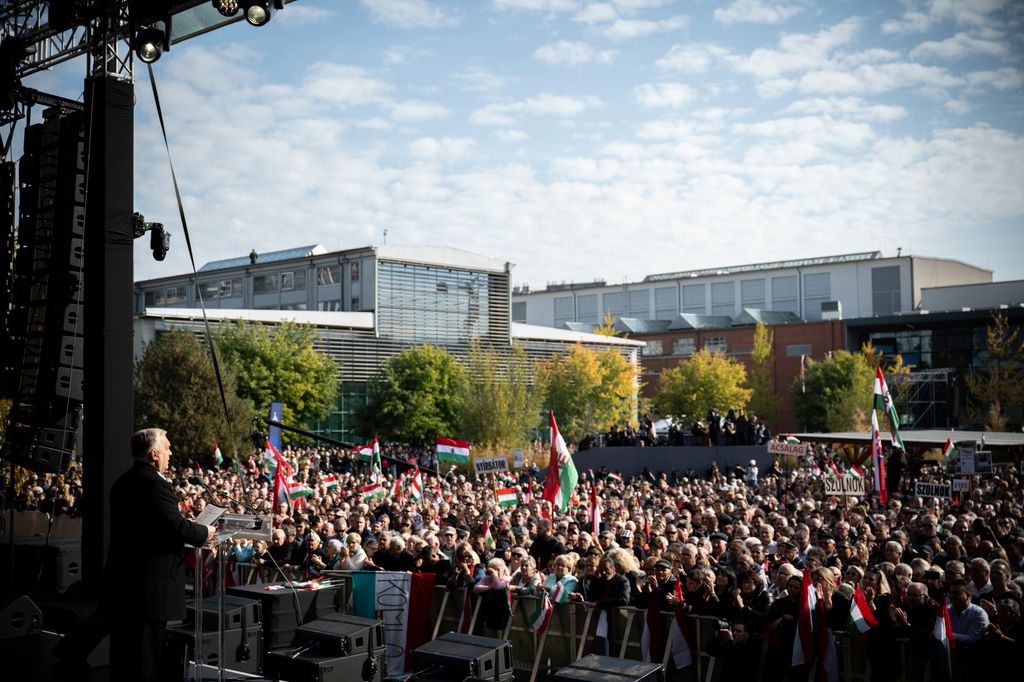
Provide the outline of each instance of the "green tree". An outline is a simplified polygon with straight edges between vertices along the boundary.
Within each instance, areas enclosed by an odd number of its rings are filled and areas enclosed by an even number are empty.
[[[777,415],[778,397],[775,391],[774,380],[773,332],[763,323],[758,323],[755,329],[752,354],[752,363],[748,385],[751,390],[751,395],[748,408],[751,413],[758,416],[761,420],[773,426]]]
[[[514,344],[510,355],[503,359],[493,347],[483,347],[475,339],[471,344],[466,366],[468,377],[465,386],[462,415],[464,434],[474,443],[497,446],[518,447],[529,442],[531,433],[539,424],[540,396],[533,383],[533,376],[525,349],[520,345]]]
[[[280,400],[283,404],[282,418],[285,423],[309,425],[327,416],[335,401],[338,389],[337,366],[329,356],[315,350],[316,331],[311,327],[288,323],[275,326],[267,326],[239,321],[220,328],[215,334],[215,341],[224,364],[232,368],[237,376],[239,395],[249,399],[261,410],[267,408],[272,400]]]
[[[719,353],[710,353],[705,349],[701,349],[688,360],[662,372],[659,380],[654,402],[656,409],[663,415],[679,419],[686,417],[699,419],[711,409],[745,408],[750,399],[752,390],[744,387],[747,378],[745,369],[742,364]]]
[[[875,371],[868,354],[861,352],[854,353],[842,350],[833,352],[829,358],[821,361],[807,360],[804,383],[806,390],[802,392],[800,377],[796,378],[790,388],[795,414],[803,429],[809,431],[842,431],[865,430],[870,422],[869,414],[873,401],[873,386]]]
[[[1007,410],[1019,408],[1024,397],[1024,346],[1018,329],[1011,329],[1006,315],[995,315],[986,332],[986,350],[983,356],[984,364],[965,380],[970,391],[969,412],[972,421],[994,431],[1005,431],[1008,423]]]
[[[157,336],[155,340],[145,346],[142,356],[135,368],[134,394],[135,428],[158,427],[168,431],[175,459],[179,461],[190,458],[208,465],[216,442],[226,456],[245,450],[254,409],[251,402],[238,396],[234,372],[225,366],[222,376],[224,382],[231,427],[229,431],[211,359],[207,348],[188,330],[176,330]]]
[[[387,361],[378,375],[368,383],[368,403],[361,412],[361,424],[366,433],[378,433],[385,438],[414,443],[428,442],[437,436],[460,436],[467,378],[464,368],[443,348],[430,345],[423,345],[404,350]]]
[[[606,430],[613,424],[621,424],[635,419],[639,376],[637,368],[620,354],[613,350],[595,351],[576,343],[567,351],[536,365],[536,380],[538,389],[544,397],[542,408],[554,410],[561,434],[568,441],[578,441],[585,433]]]

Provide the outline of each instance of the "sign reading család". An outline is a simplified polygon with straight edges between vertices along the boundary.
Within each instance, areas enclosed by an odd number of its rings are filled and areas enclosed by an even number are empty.
[[[951,484],[946,482],[925,482],[919,481],[915,483],[915,496],[920,497],[943,498],[951,498]]]
[[[831,496],[865,496],[867,485],[865,479],[861,478],[859,479],[852,476],[844,476],[836,477],[828,474],[823,480],[825,494]]]

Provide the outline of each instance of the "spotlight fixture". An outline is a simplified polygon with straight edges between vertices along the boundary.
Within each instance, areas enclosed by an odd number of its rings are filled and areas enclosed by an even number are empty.
[[[275,10],[283,8],[284,0],[242,0],[240,4],[243,8],[246,21],[253,26],[263,26],[269,22]]]
[[[165,31],[155,28],[150,27],[139,30],[133,42],[133,46],[136,56],[144,63],[149,64],[155,62],[161,57],[162,53],[167,47],[167,36]]]
[[[170,233],[166,231],[164,225],[161,223],[146,221],[145,216],[139,212],[135,212],[132,219],[133,237],[138,238],[144,236],[147,231],[150,232],[150,246],[154,259],[158,261],[163,261],[170,247]]]
[[[231,17],[238,13],[239,8],[239,4],[238,0],[212,0],[213,7],[224,17]]]

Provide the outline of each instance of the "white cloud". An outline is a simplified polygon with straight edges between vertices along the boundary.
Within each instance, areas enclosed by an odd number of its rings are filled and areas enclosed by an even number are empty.
[[[944,40],[923,42],[910,51],[910,57],[914,59],[933,57],[944,59],[958,59],[975,55],[984,55],[994,57],[1004,57],[1009,53],[1006,45],[994,37],[985,37],[965,32],[960,32]]]
[[[549,116],[559,118],[567,118],[575,116],[587,110],[602,106],[601,100],[593,96],[577,97],[554,95],[545,93],[528,99],[512,102],[490,104],[472,111],[469,122],[479,125],[509,126],[514,124],[518,115],[541,116]]]
[[[570,66],[577,66],[590,63],[599,63],[608,64],[615,60],[616,50],[595,50],[589,43],[560,40],[537,49],[534,53],[534,57],[551,64],[562,64]]]
[[[327,101],[341,108],[387,103],[394,88],[379,78],[372,77],[367,70],[361,67],[349,65],[326,63],[317,63],[312,66],[303,86],[304,93],[315,99]]]
[[[838,120],[828,116],[807,116],[805,117],[790,117],[771,120],[766,120],[748,124],[738,123],[733,126],[733,130],[737,133],[764,137],[779,138],[784,141],[797,140],[822,146],[836,146],[846,148],[858,148],[875,138],[875,133],[868,123]]]
[[[844,98],[814,98],[797,100],[788,106],[782,113],[811,114],[824,114],[858,120],[885,122],[895,121],[907,117],[908,113],[907,109],[901,106],[878,104],[873,104],[856,97],[846,97]]]
[[[895,34],[925,32],[933,26],[946,21],[951,21],[958,25],[962,25],[978,27],[991,25],[997,21],[993,16],[1012,6],[1014,0],[901,0],[907,9],[901,18],[896,20],[888,20],[882,24],[882,33]]]
[[[406,123],[447,119],[452,115],[452,111],[447,107],[437,102],[418,100],[409,100],[394,104],[391,113],[391,118],[396,121]]]
[[[1006,67],[995,70],[986,70],[970,72],[965,76],[971,90],[989,88],[1003,91],[1019,89],[1024,85],[1024,77],[1020,71],[1013,68]]]
[[[425,160],[441,162],[452,162],[462,160],[473,155],[475,143],[472,138],[460,138],[444,137],[440,138],[428,137],[422,137],[409,144],[410,152],[415,156]]]
[[[464,90],[479,92],[490,92],[503,89],[507,86],[507,82],[506,78],[498,74],[494,73],[483,67],[475,65],[467,68],[460,72],[455,74],[454,79],[459,82]]]
[[[780,38],[777,49],[757,48],[747,56],[731,56],[727,59],[736,70],[764,79],[775,78],[794,71],[805,71],[816,68],[827,62],[831,53],[838,48],[848,45],[856,38],[863,24],[862,20],[856,17],[851,17],[831,27],[814,34],[785,34]]]
[[[524,141],[529,137],[525,132],[515,129],[501,129],[494,133],[499,140],[507,143]]]
[[[688,22],[688,17],[681,15],[671,17],[660,20],[618,19],[610,24],[602,30],[603,35],[612,40],[626,40],[641,37],[659,32],[665,32],[677,30],[685,26]]]
[[[360,0],[361,4],[369,10],[374,21],[395,28],[438,28],[455,26],[459,21],[442,9],[425,0]]]
[[[573,21],[592,25],[615,22],[619,18],[619,13],[611,3],[604,3],[599,2],[587,4],[584,8],[574,16]]]
[[[963,100],[949,100],[944,105],[945,109],[956,115],[961,116],[970,113],[971,107],[969,103]]]
[[[784,22],[803,11],[804,7],[791,2],[766,0],[736,0],[726,7],[717,9],[713,12],[715,20],[723,24],[742,23],[752,23],[775,24]]]
[[[667,54],[655,63],[659,69],[689,73],[706,73],[710,68],[713,62],[727,55],[729,51],[717,45],[704,43],[673,45]]]
[[[692,102],[696,97],[695,91],[686,84],[666,82],[664,83],[645,83],[635,88],[633,92],[634,100],[642,106],[650,108],[661,107],[678,109]]]
[[[577,0],[493,0],[496,8],[500,10],[508,10],[529,11],[553,13],[574,11],[579,8],[580,4]]]

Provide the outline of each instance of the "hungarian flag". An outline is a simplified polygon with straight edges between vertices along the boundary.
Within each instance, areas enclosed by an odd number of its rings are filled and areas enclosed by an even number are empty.
[[[790,444],[799,444],[800,440],[791,434],[785,434],[785,443]]]
[[[828,465],[829,469],[829,473],[833,478],[838,479],[840,478],[840,473],[834,462],[831,457],[826,457],[826,461]]]
[[[882,410],[886,415],[888,422],[893,446],[897,447],[905,452],[906,449],[899,433],[899,417],[892,400],[891,396],[880,367],[876,367],[876,376],[874,384],[874,406],[876,410]]]
[[[623,480],[620,474],[616,472],[611,472],[606,476],[606,480],[609,480],[621,483]]]
[[[859,586],[855,588],[854,599],[851,601],[850,612],[848,619],[848,631],[855,634],[862,635],[869,631],[872,628],[878,625],[878,621],[874,616],[871,609],[861,591]]]
[[[396,477],[393,482],[390,495],[397,500],[400,496],[402,488],[405,482],[405,475],[403,474]]]
[[[551,444],[547,476],[543,493],[543,499],[549,502],[563,513],[570,506],[573,493],[578,481],[578,474],[564,440],[559,432],[553,411],[549,411],[549,418]]]
[[[516,489],[510,487],[496,489],[496,494],[499,506],[500,507],[506,507],[515,506],[517,503],[517,498]]]
[[[943,448],[943,455],[946,461],[947,466],[955,460],[957,453],[957,449],[949,437],[947,440]]]
[[[541,590],[540,597],[537,602],[537,608],[530,617],[531,626],[536,633],[543,635],[548,627],[553,609],[552,604],[546,592],[547,591]]]
[[[362,486],[362,490],[363,498],[367,501],[384,497],[386,491],[382,483],[376,482],[366,486]]]
[[[274,446],[268,438],[265,442],[265,452],[264,457],[271,469],[276,471],[278,468],[284,466],[285,477],[291,477],[294,473],[289,465],[275,446]]]
[[[353,571],[352,576],[353,615],[365,618],[382,620],[385,643],[385,677],[399,678],[412,669],[414,650],[429,640],[431,632],[430,607],[434,589],[435,575],[431,573]]]
[[[276,512],[279,505],[283,503],[290,509],[291,507],[291,499],[288,493],[288,478],[285,471],[286,464],[283,466],[278,466],[275,471],[274,476],[274,511]]]
[[[302,483],[294,481],[288,481],[288,495],[291,500],[295,500],[313,495],[313,490]]]
[[[376,434],[375,434],[374,438],[372,455],[371,460],[371,467],[370,478],[371,482],[384,483],[384,478],[381,465],[381,460],[380,449]]]
[[[214,456],[215,465],[220,466],[223,462],[223,456],[219,447],[219,443],[215,443]]]
[[[805,568],[800,592],[796,634],[793,645],[791,665],[795,667],[812,661],[814,654],[814,634],[817,599],[817,594],[811,580],[811,571]]]
[[[936,617],[933,629],[933,635],[936,641],[938,641],[942,648],[947,669],[947,679],[952,679],[953,675],[953,666],[955,654],[954,637],[951,625],[947,604],[945,599],[941,599],[936,611]]]
[[[555,603],[567,603],[569,599],[572,589],[568,584],[571,581],[575,581],[575,578],[569,575],[566,575],[556,583],[550,599]]]
[[[359,459],[369,462],[373,461],[374,454],[379,453],[380,449],[376,434],[372,443],[356,447],[354,451]]]
[[[436,451],[438,461],[450,461],[456,464],[464,464],[468,465],[470,461],[470,445],[468,441],[442,437],[436,437]]]
[[[492,533],[491,532],[490,523],[490,519],[485,519],[484,524],[483,531],[482,535],[483,535],[485,547],[490,549],[495,547],[495,541]]]
[[[885,475],[885,465],[881,440],[876,411],[872,409],[872,419],[871,448],[873,472],[875,480],[875,489],[879,496],[879,499],[882,504],[886,503],[888,498]]]
[[[858,480],[864,478],[864,473],[858,466],[853,466],[849,469],[848,473],[850,476]]]
[[[332,490],[339,487],[339,482],[333,474],[329,474],[321,478],[321,482],[325,485],[328,490]]]
[[[592,531],[595,536],[600,533],[600,526],[602,521],[601,510],[599,505],[596,487],[596,483],[592,482],[590,494],[589,514],[591,522]]]
[[[413,500],[419,502],[422,498],[423,483],[421,471],[416,466],[412,475],[408,482],[408,491]]]
[[[682,593],[681,580],[677,580],[675,593],[679,602],[673,609],[668,642],[672,659],[677,669],[689,666],[693,661],[688,619],[688,615],[692,607],[685,603]],[[666,641],[662,614],[653,600],[647,610],[641,640],[643,661],[659,663],[663,660]]]

